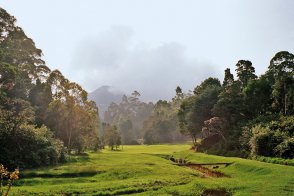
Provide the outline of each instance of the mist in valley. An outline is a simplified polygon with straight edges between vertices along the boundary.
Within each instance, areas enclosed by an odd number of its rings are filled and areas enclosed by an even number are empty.
[[[133,194],[152,195],[288,195],[293,193],[294,137],[294,26],[293,0],[232,1],[154,0],[89,1],[55,0],[34,1],[0,0],[0,195],[119,195]],[[263,183],[270,178],[272,183]]]

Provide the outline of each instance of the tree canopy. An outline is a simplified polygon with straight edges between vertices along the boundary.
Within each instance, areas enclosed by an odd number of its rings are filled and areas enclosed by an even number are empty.
[[[42,51],[36,47],[34,41],[26,35],[22,29],[16,25],[16,19],[7,13],[4,9],[0,8],[0,113],[0,143],[1,147],[0,158],[0,162],[6,164],[13,166],[26,167],[32,167],[55,164],[66,159],[66,151],[70,153],[72,150],[79,152],[90,146],[93,137],[97,139],[99,123],[98,110],[95,104],[87,99],[87,92],[79,85],[66,79],[59,70],[51,71],[42,59]]]

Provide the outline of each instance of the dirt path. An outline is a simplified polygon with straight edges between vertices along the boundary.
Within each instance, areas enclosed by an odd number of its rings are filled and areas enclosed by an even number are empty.
[[[178,163],[174,158],[174,160],[170,160],[176,163],[177,164],[175,165],[188,167],[194,170],[200,171],[203,175],[205,177],[214,177],[218,178],[225,177],[231,177],[219,171],[214,170],[204,166],[211,166],[216,169],[223,165],[226,167],[232,164],[233,163],[204,163],[202,164],[198,163],[182,162]]]
[[[214,177],[218,178],[223,177],[231,177],[221,172],[213,170],[198,164],[188,164],[186,165],[185,166],[190,168],[201,172],[204,176],[205,177]]]

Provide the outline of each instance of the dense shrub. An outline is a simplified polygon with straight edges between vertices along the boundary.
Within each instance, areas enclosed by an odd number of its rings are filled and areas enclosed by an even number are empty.
[[[256,155],[267,156],[275,156],[274,148],[279,144],[282,142],[285,137],[281,132],[275,132],[271,130],[267,127],[263,127],[260,125],[256,125],[258,126],[253,127],[252,131],[253,135],[250,141],[251,150],[252,154]]]
[[[287,158],[294,158],[294,137],[290,137],[292,138],[288,138],[283,141],[283,142],[276,146],[274,150],[276,155],[278,155],[278,157]]]
[[[66,157],[65,150],[62,142],[53,138],[51,133],[44,125],[40,128],[36,128],[32,125],[22,125],[16,129],[12,132],[8,133],[3,131],[0,132],[0,144],[2,152],[0,154],[0,161],[6,165],[10,167],[16,167],[27,168],[40,166],[47,165],[53,165],[65,161]]]
[[[281,116],[280,118],[274,121],[267,123],[260,123],[254,126],[251,130],[251,136],[249,144],[250,144],[251,154],[254,156],[258,155],[261,156],[277,157],[286,158],[294,158],[294,139],[293,135],[294,129],[294,116]],[[245,136],[250,134],[249,133],[248,129],[244,129],[243,139],[244,141]]]
[[[288,165],[294,166],[294,159],[286,159],[274,157],[269,157],[259,156],[258,156],[251,157],[255,160],[269,163],[277,164]]]

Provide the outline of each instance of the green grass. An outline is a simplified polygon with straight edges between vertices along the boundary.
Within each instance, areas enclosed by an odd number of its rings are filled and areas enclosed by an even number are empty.
[[[229,158],[218,156],[208,155],[189,151],[190,145],[153,145],[151,146],[124,146],[122,151],[109,151],[107,149],[97,153],[88,153],[88,155],[71,157],[70,162],[59,166],[25,171],[21,171],[22,176],[15,186],[12,187],[11,195],[131,195],[200,195],[206,191],[223,190],[235,195],[294,195],[294,167],[260,162],[238,158]],[[197,163],[226,162],[234,162],[228,167],[221,166],[218,170],[230,176],[230,178],[204,178],[200,172],[189,168],[176,166],[170,160],[164,159],[170,155],[177,157],[186,157],[191,161]]]
[[[264,162],[277,164],[288,165],[294,166],[294,159],[284,159],[280,158],[270,157],[256,156],[258,157],[254,157],[254,160],[256,160]]]

